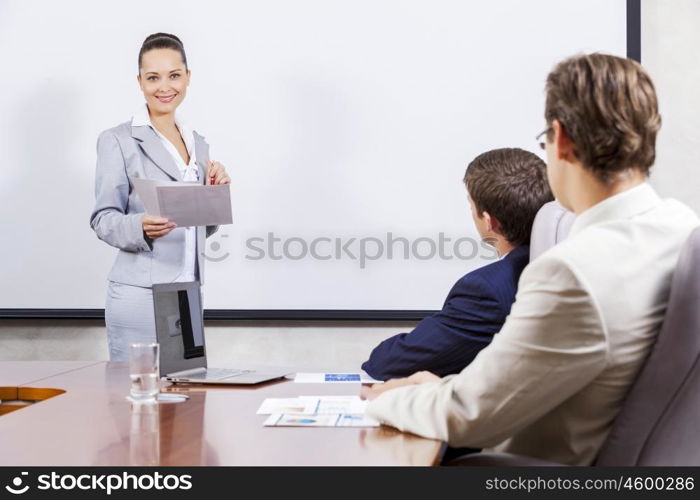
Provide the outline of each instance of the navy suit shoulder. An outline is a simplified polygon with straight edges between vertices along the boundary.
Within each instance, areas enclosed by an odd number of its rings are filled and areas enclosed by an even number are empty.
[[[468,273],[457,281],[448,294],[441,311],[422,320],[413,331],[396,335],[380,343],[372,352],[362,367],[372,377],[382,380],[407,376],[418,371],[426,370],[442,376],[459,372],[472,361],[502,327],[515,299],[519,277],[529,260],[529,247],[524,245],[514,249],[504,258]]]
[[[469,273],[459,280],[455,286],[459,285],[464,283],[468,277],[477,278],[488,284],[491,291],[494,294],[507,310],[506,317],[514,301],[517,290],[518,281],[523,270],[529,262],[529,245],[523,245],[514,249],[503,258],[486,266],[477,269]]]

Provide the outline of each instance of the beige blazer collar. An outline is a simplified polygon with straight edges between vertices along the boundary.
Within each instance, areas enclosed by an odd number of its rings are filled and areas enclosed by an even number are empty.
[[[572,226],[570,234],[574,234],[591,225],[612,220],[628,219],[636,215],[643,213],[656,207],[660,204],[662,200],[651,186],[647,182],[613,196],[602,201],[578,215]]]

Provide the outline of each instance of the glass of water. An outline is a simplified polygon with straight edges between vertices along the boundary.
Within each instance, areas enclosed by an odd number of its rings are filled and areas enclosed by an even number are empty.
[[[133,401],[138,402],[155,402],[159,391],[159,345],[156,343],[138,343],[130,345],[130,373],[131,383],[130,396]]]

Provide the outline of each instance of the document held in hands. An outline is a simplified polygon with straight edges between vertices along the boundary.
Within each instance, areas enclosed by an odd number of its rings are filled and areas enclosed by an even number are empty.
[[[164,181],[148,179],[133,179],[134,187],[144,205],[147,214],[166,218],[181,227],[196,226],[221,225],[232,223],[232,215],[230,197],[230,185],[204,185],[188,182]]]

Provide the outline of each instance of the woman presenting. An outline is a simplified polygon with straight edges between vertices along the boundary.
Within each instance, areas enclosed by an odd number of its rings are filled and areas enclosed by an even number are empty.
[[[146,214],[142,203],[133,188],[133,178],[198,182],[202,184],[227,184],[231,181],[222,164],[210,161],[208,145],[202,137],[183,123],[174,113],[185,97],[190,77],[183,43],[174,35],[159,33],[146,37],[139,53],[139,73],[137,78],[146,102],[133,116],[131,120],[101,133],[97,143],[96,204],[91,216],[91,226],[101,240],[120,250],[108,277],[105,317],[111,361],[127,361],[129,344],[137,342],[155,342],[155,324],[151,284],[199,280],[204,281],[204,260],[202,256],[206,238],[217,230],[216,226],[179,228],[167,219]]]

